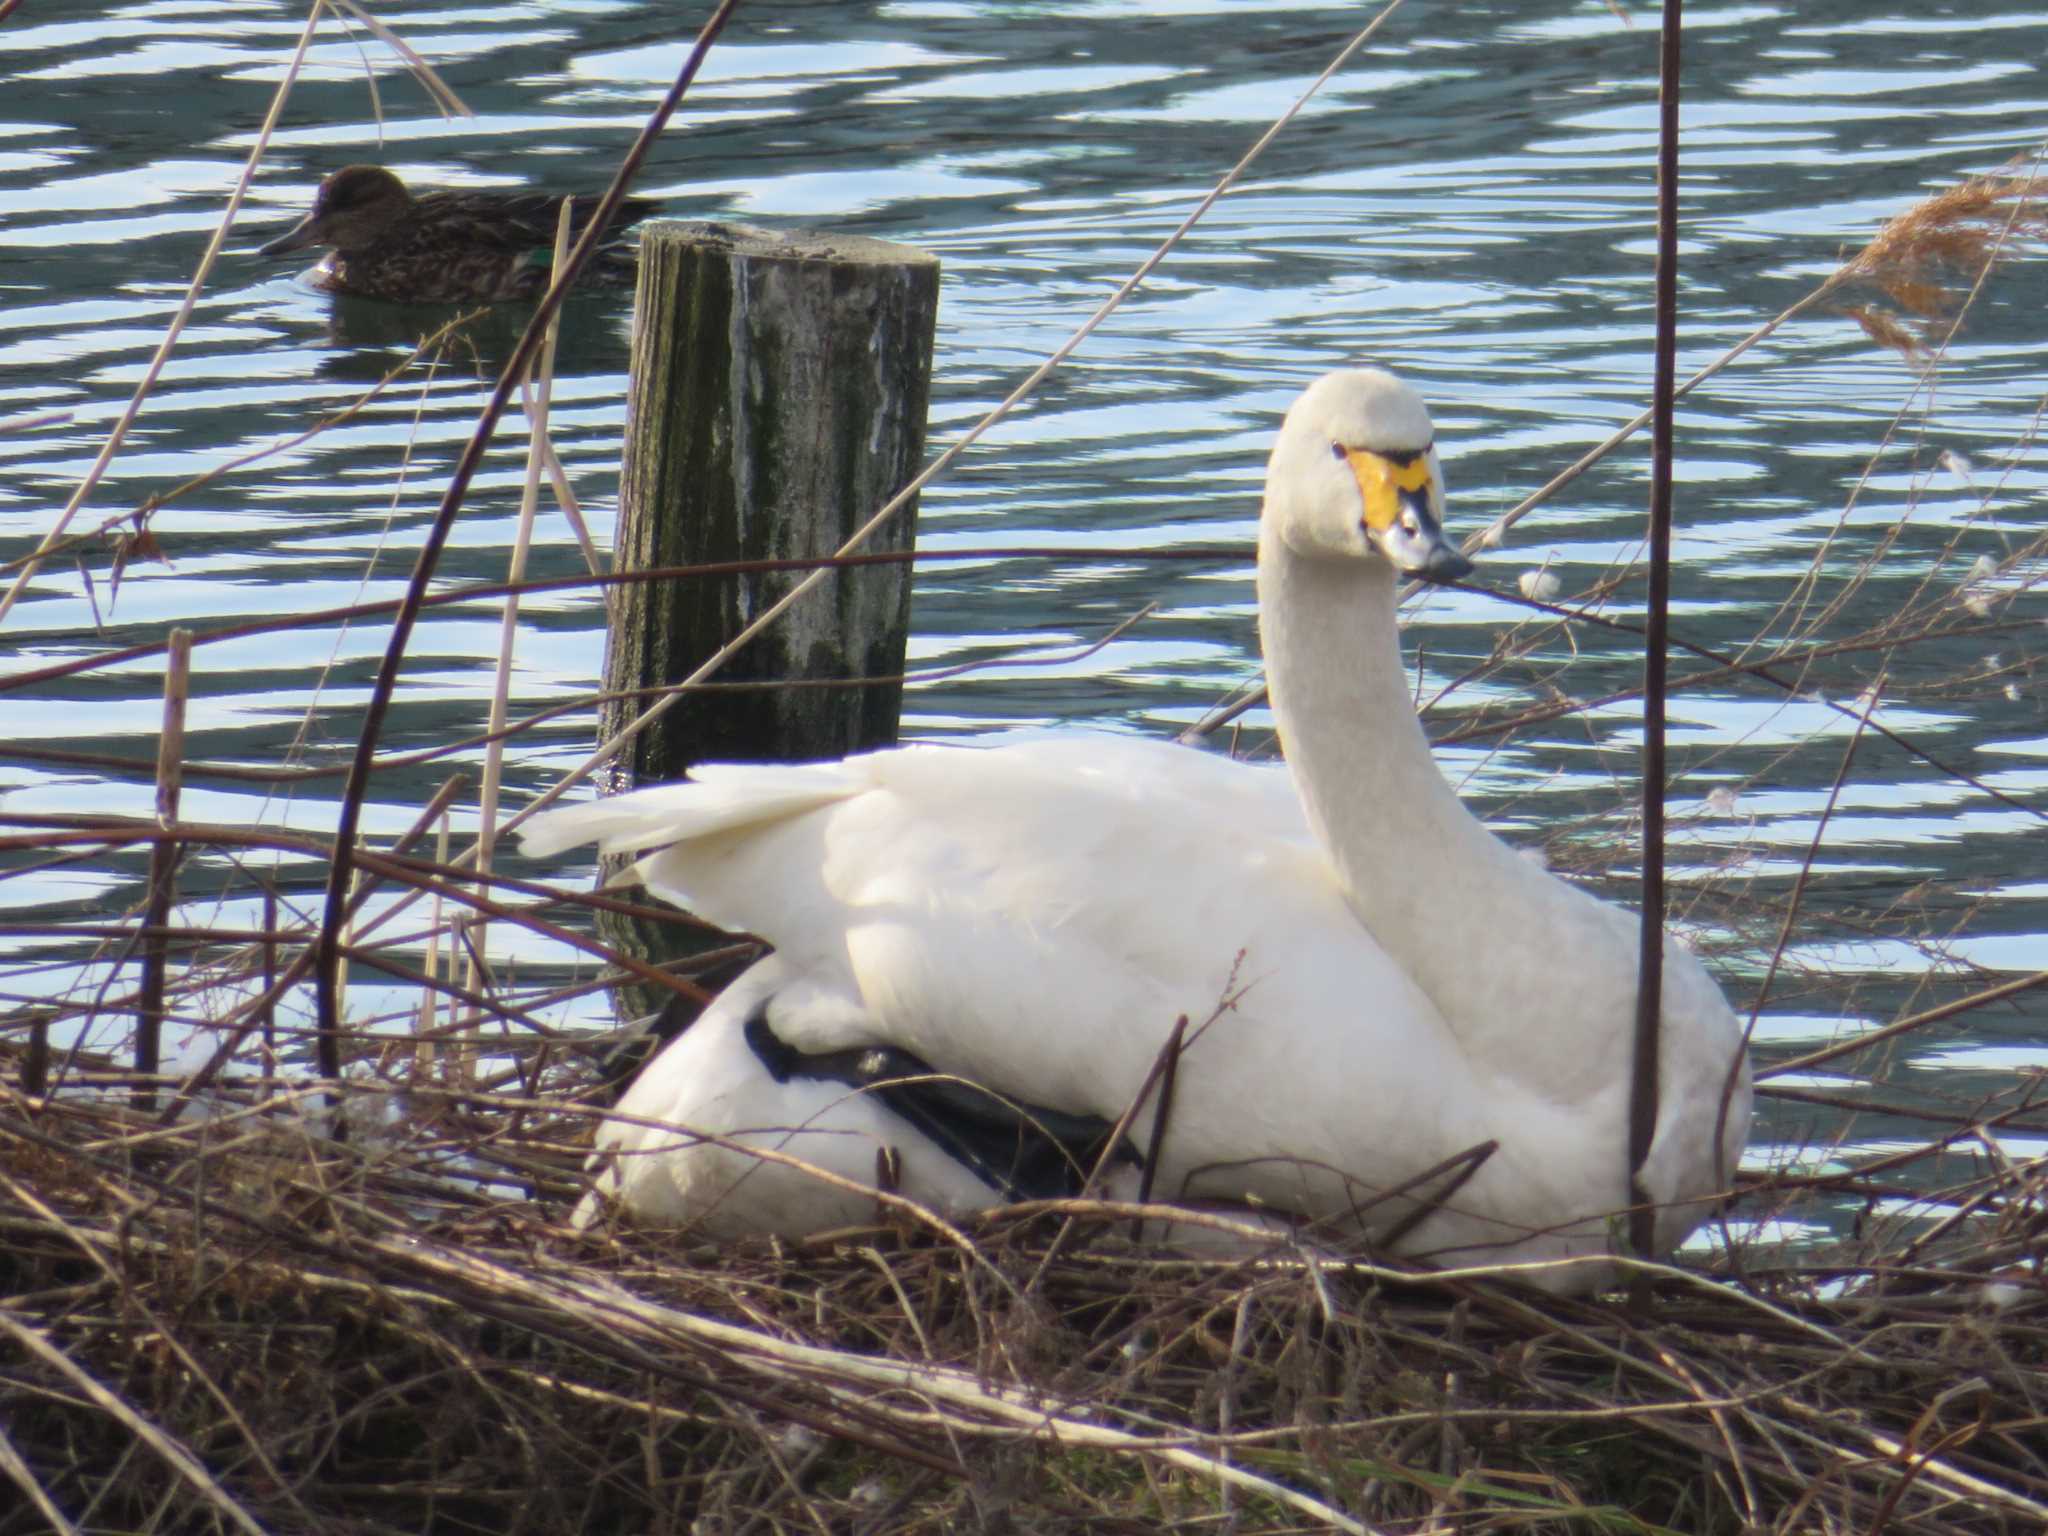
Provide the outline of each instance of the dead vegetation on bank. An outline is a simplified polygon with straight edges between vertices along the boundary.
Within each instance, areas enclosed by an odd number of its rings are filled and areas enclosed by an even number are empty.
[[[1106,1212],[1046,1262],[1059,1212],[998,1217],[955,1242],[892,1220],[806,1245],[707,1248],[672,1234],[568,1232],[586,1071],[558,1065],[532,1096],[414,1093],[332,1141],[316,1093],[251,1094],[237,1112],[169,1125],[132,1107],[124,1072],[82,1060],[66,1097],[0,1100],[0,1468],[20,1494],[0,1531],[458,1533],[606,1529],[685,1532],[1193,1531],[2024,1532],[2048,1518],[2048,1296],[2040,1266],[2048,1224],[2041,1169],[2001,1158],[1993,1131],[1961,1126],[1920,1151],[1955,1168],[1944,1188],[1836,1250],[1787,1252],[1758,1237],[1825,1194],[1893,1205],[1895,1167],[1777,1180],[1746,1190],[1736,1212],[1744,1238],[1705,1269],[1665,1272],[1645,1317],[1614,1301],[1556,1301],[1481,1280],[1408,1281],[1279,1249],[1257,1263],[1192,1262],[1130,1248]],[[2013,1103],[2004,1128],[2048,1120],[2039,1105]]]

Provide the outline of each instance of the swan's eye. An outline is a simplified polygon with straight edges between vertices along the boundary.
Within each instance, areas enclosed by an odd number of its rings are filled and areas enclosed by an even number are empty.
[[[1333,441],[1330,446],[1332,459],[1343,463],[1348,457],[1347,451],[1341,442]]]

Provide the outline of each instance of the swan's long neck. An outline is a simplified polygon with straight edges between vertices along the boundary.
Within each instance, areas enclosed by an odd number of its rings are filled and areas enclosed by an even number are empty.
[[[1560,890],[1555,881],[1508,849],[1465,809],[1439,770],[1416,718],[1398,643],[1391,568],[1379,560],[1309,558],[1297,554],[1269,530],[1261,534],[1259,574],[1261,628],[1271,698],[1286,754],[1313,833],[1324,848],[1359,919],[1468,1042],[1525,1025],[1528,1018],[1493,995],[1482,957],[1509,932],[1539,931]]]

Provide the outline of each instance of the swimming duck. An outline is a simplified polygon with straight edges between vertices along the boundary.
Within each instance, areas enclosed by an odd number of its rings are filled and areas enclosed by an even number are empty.
[[[634,871],[649,889],[708,920],[775,945],[634,1081],[598,1134],[600,1176],[579,1220],[613,1202],[641,1220],[698,1224],[710,1234],[806,1233],[872,1218],[878,1165],[901,1192],[954,1215],[1049,1189],[1099,1158],[1128,1194],[1152,1135],[1150,1106],[1123,1147],[1107,1143],[1180,1017],[1191,1021],[1151,1179],[1155,1199],[1241,1202],[1430,1263],[1577,1260],[1530,1275],[1552,1290],[1605,1284],[1630,1200],[1626,1155],[1637,920],[1523,858],[1469,813],[1436,768],[1412,707],[1394,616],[1400,578],[1456,579],[1470,568],[1442,533],[1443,483],[1430,415],[1414,390],[1384,371],[1355,370],[1322,377],[1289,410],[1270,456],[1258,554],[1260,628],[1285,767],[1259,767],[1170,743],[1072,732],[987,748],[913,745],[821,764],[699,766],[690,779],[540,814],[524,829],[525,851],[541,857],[581,842],[643,855]],[[1660,1253],[1692,1232],[1725,1187],[1746,1139],[1752,1100],[1737,1018],[1692,953],[1666,941],[1659,1119],[1642,1183],[1657,1204]],[[748,1152],[758,1145],[845,1179],[839,1186]]]
[[[377,166],[352,164],[323,179],[310,212],[298,224],[260,249],[268,257],[321,245],[333,248],[312,272],[313,283],[325,291],[405,303],[477,303],[538,297],[548,284],[561,196],[537,192],[433,191],[413,195],[396,174]],[[599,249],[582,274],[582,282],[618,286],[634,281],[635,255],[631,245],[615,240]],[[628,198],[606,231],[608,237],[655,212],[654,202]],[[580,236],[599,200],[589,195],[570,198],[574,233]]]

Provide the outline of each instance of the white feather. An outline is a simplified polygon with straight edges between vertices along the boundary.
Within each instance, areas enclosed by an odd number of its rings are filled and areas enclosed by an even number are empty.
[[[759,933],[777,947],[642,1073],[618,1114],[784,1151],[865,1187],[881,1146],[902,1152],[902,1191],[952,1215],[996,1202],[995,1193],[884,1105],[832,1083],[775,1080],[745,1043],[743,1024],[758,1011],[781,1041],[806,1053],[885,1043],[1023,1102],[1114,1121],[1132,1100],[1177,1018],[1192,1024],[1154,1187],[1159,1197],[1251,1201],[1373,1237],[1416,1211],[1408,1200],[1375,1198],[1480,1142],[1499,1143],[1476,1174],[1401,1236],[1401,1251],[1444,1263],[1605,1256],[1630,1198],[1626,1150],[1636,922],[1517,856],[1464,811],[1435,768],[1410,708],[1392,616],[1395,573],[1444,559],[1433,432],[1419,398],[1388,375],[1360,371],[1320,380],[1289,413],[1270,462],[1259,574],[1268,672],[1292,774],[1163,743],[1081,733],[990,748],[907,747],[820,765],[705,767],[691,780],[538,816],[525,834],[532,853],[595,840],[608,851],[650,850],[636,868],[647,887],[719,925]],[[1751,1107],[1737,1021],[1697,960],[1667,942],[1660,1116],[1643,1183],[1660,1205],[1659,1243],[1674,1244],[1698,1223],[1743,1146]],[[872,1199],[719,1145],[613,1120],[599,1134],[603,1192],[639,1215],[723,1232],[803,1232],[866,1218]],[[1427,503],[1396,528],[1368,528],[1359,449],[1428,463]],[[1597,1262],[1548,1277],[1556,1288],[1585,1288],[1606,1278]]]

